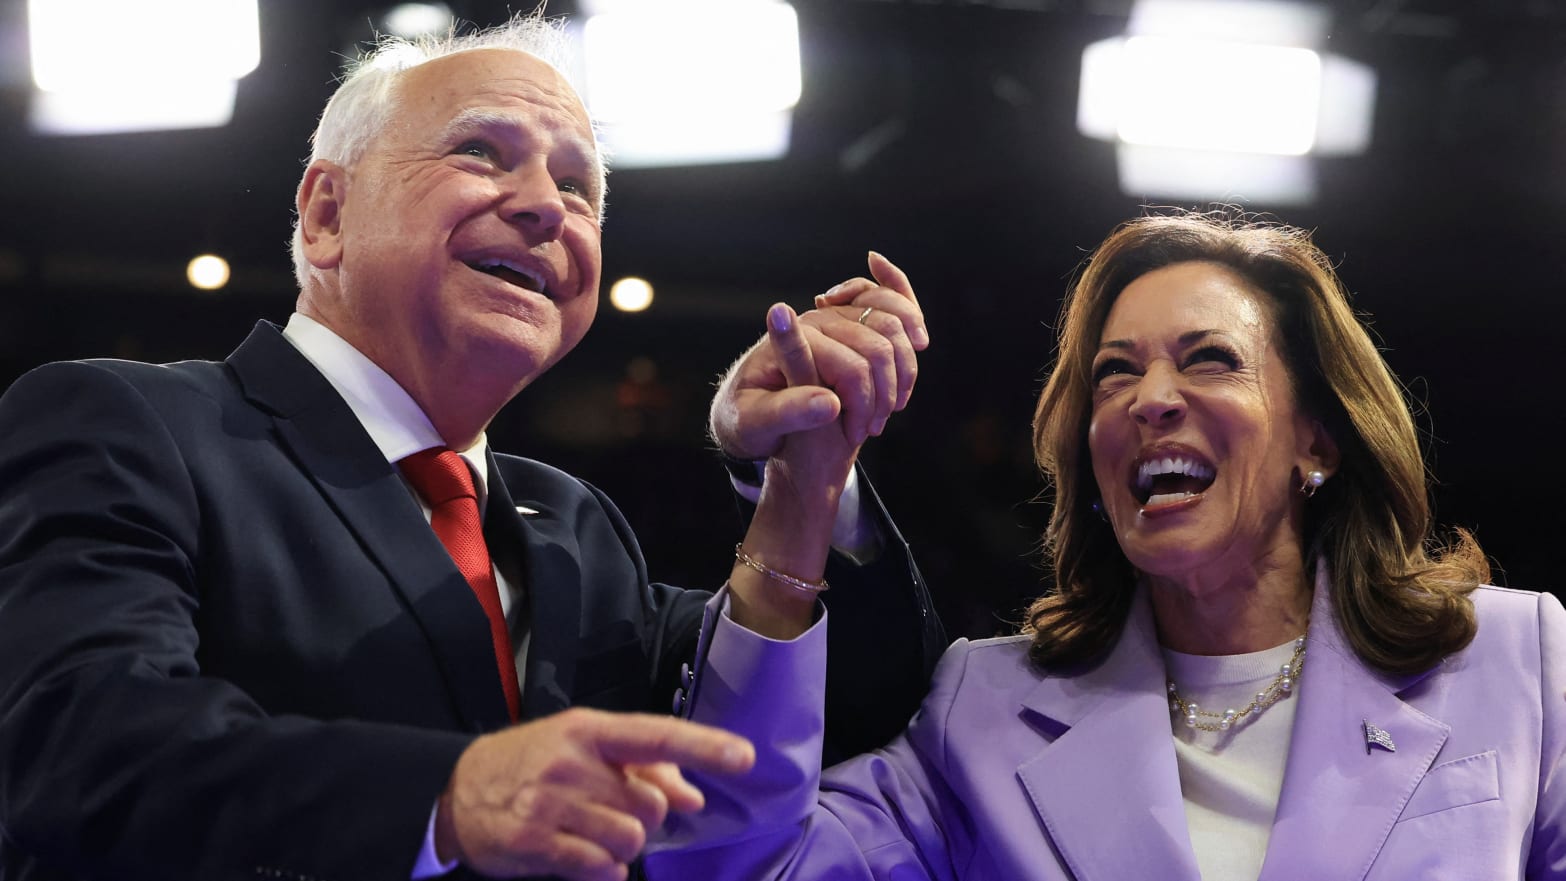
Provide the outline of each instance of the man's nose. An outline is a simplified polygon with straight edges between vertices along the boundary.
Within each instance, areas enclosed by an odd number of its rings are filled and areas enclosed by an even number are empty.
[[[1180,385],[1180,373],[1173,365],[1165,362],[1156,362],[1148,368],[1138,385],[1137,392],[1131,406],[1131,414],[1138,424],[1160,426],[1177,420],[1184,416],[1186,405]]]
[[[557,183],[542,162],[521,164],[507,176],[507,194],[501,209],[506,219],[524,229],[530,240],[547,241],[560,238],[566,213],[564,202]]]

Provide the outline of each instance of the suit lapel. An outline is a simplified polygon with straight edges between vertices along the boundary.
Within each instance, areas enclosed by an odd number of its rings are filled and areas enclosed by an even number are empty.
[[[472,730],[494,730],[509,722],[482,607],[423,517],[399,475],[385,459],[336,390],[274,327],[262,322],[228,360],[249,400],[272,414],[279,438],[385,575],[423,631],[453,697],[456,713]]]
[[[1323,562],[1318,579],[1297,711],[1282,789],[1260,881],[1325,876],[1355,881],[1365,876],[1410,797],[1445,742],[1450,728],[1401,700],[1398,694],[1424,677],[1388,677],[1368,669],[1345,643],[1331,608],[1330,591]],[[1366,720],[1387,732],[1395,743],[1395,753],[1373,745],[1367,752]]]
[[[1172,881],[1198,881],[1198,872],[1189,836],[1176,765],[1164,679],[1145,591],[1139,591],[1121,639],[1097,668],[1077,675],[1045,677],[1024,703],[1027,709],[1049,721],[1043,726],[1067,729],[1033,758],[1022,764],[1017,771],[1057,850],[1078,881],[1114,881],[1151,876]]]
[[[530,617],[531,628],[522,693],[522,719],[534,719],[570,707],[581,627],[582,601],[580,551],[574,531],[548,503],[526,496],[527,488],[507,486],[491,453],[490,458],[490,494],[485,527],[492,549],[502,544],[523,549],[513,571],[521,571]],[[517,507],[532,511],[524,516]]]

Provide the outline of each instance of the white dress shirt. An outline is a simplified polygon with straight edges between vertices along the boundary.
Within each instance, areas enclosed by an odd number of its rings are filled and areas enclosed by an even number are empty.
[[[388,462],[394,465],[402,459],[427,448],[447,446],[426,415],[408,393],[388,373],[328,328],[300,313],[292,314],[282,334],[311,362],[340,394]],[[529,631],[525,626],[518,627],[520,606],[517,589],[496,566],[495,573],[501,605],[510,629],[519,684],[524,681],[524,670]],[[416,881],[444,874],[457,867],[457,861],[441,862],[435,848],[435,825],[438,802],[431,810],[424,841],[411,876]],[[484,511],[487,498],[487,437],[481,433],[475,445],[457,452],[472,472],[480,512]],[[428,521],[432,510],[410,484],[408,490],[417,501]]]

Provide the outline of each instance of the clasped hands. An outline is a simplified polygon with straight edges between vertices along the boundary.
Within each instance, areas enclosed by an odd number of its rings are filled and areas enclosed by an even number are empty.
[[[719,774],[743,773],[754,764],[754,750],[747,740],[721,730],[676,718],[574,709],[478,738],[461,756],[436,811],[436,848],[442,860],[458,859],[475,872],[492,877],[551,874],[579,881],[619,881],[670,810],[693,813],[703,806],[703,795],[683,778],[681,768]],[[917,373],[916,354],[929,344],[923,316],[907,278],[893,263],[873,251],[868,257],[872,278],[851,278],[816,298],[815,308],[801,315],[782,303],[768,309],[766,335],[737,360],[721,380],[711,414],[711,435],[728,456],[768,460],[767,488],[747,538],[788,561],[827,550],[825,534],[801,542],[800,518],[831,521],[838,493],[864,440],[882,432],[891,414],[907,405]],[[797,499],[801,491],[823,498]]]
[[[882,433],[891,414],[907,406],[917,374],[917,353],[928,347],[929,339],[922,312],[907,276],[882,255],[871,251],[868,261],[872,277],[846,280],[815,299],[816,308],[798,317],[787,304],[775,304],[767,314],[767,335],[741,356],[721,379],[711,412],[710,433],[721,450],[728,456],[758,460],[776,458],[797,435],[835,423],[845,444],[855,451],[868,437]]]
[[[741,626],[772,639],[792,639],[811,625],[816,604],[814,592],[794,589],[789,584],[819,581],[826,566],[838,505],[861,445],[869,436],[881,434],[891,413],[906,407],[917,375],[917,353],[929,345],[923,315],[906,275],[882,256],[871,252],[868,263],[874,279],[852,278],[817,298],[816,308],[799,317],[783,303],[769,309],[767,335],[735,364],[720,383],[712,411],[711,434],[729,456],[767,459],[765,482],[742,547],[757,566],[737,566],[731,571],[728,616]]]

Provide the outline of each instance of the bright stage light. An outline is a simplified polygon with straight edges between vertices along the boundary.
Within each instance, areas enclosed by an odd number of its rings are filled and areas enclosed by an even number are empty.
[[[1121,190],[1128,195],[1197,200],[1217,200],[1239,203],[1257,203],[1283,206],[1309,204],[1318,194],[1314,171],[1307,157],[1259,153],[1246,153],[1185,149],[1123,144],[1117,147],[1117,169]]]
[[[1365,65],[1313,51],[1328,29],[1324,10],[1297,3],[1226,0],[1141,0],[1132,12],[1129,35],[1100,41],[1084,51],[1077,120],[1079,132],[1116,143],[1121,189],[1129,195],[1262,200],[1278,204],[1301,204],[1315,197],[1315,169],[1306,155],[1359,153],[1368,148],[1375,87],[1375,76]]]
[[[1119,105],[1117,135],[1122,142],[1145,145],[1292,155],[1306,154],[1314,144],[1322,68],[1316,52],[1297,48],[1235,44],[1156,37],[1132,37],[1121,46],[1121,93],[1115,97]]]
[[[612,287],[610,293],[611,304],[621,312],[641,312],[650,307],[654,297],[653,286],[647,281],[637,277],[625,277],[616,282]]]
[[[35,92],[29,111],[29,125],[35,132],[54,135],[82,135],[215,127],[226,125],[232,118],[237,86],[233,81],[174,83],[151,91],[135,84],[107,83],[95,90],[48,92]]]
[[[451,9],[444,3],[431,3],[414,2],[397,4],[382,17],[382,26],[389,34],[408,39],[445,32],[453,25],[454,19]]]
[[[1263,45],[1319,48],[1329,32],[1330,18],[1326,8],[1294,0],[1137,0],[1131,11],[1127,29],[1129,35],[1160,35]]]
[[[260,59],[259,28],[256,0],[76,0],[68,4],[54,0],[29,0],[29,26],[34,82],[42,91],[74,91],[101,88],[106,84],[134,82],[163,85],[189,79],[237,80],[256,68]]]
[[[682,4],[677,10],[660,3],[618,7],[615,11],[591,17],[585,25],[587,88],[594,116],[607,123],[709,112],[770,112],[792,108],[800,96],[801,82],[796,14],[789,4],[764,0],[725,0],[717,3]]]
[[[29,30],[35,92],[29,120],[36,130],[53,135],[224,125],[231,117],[236,81],[257,67],[260,57],[259,25],[256,0],[78,0],[69,4],[52,0],[29,0]]]
[[[723,0],[675,4],[644,0],[634,3],[598,3],[603,12],[588,18],[583,30],[586,100],[618,167],[756,160],[778,158],[787,151],[792,109],[801,95],[801,77],[797,15],[789,4],[772,0]]]
[[[192,286],[200,290],[211,291],[219,289],[226,285],[230,278],[230,267],[226,260],[216,255],[204,254],[191,259],[187,267],[187,279]]]

